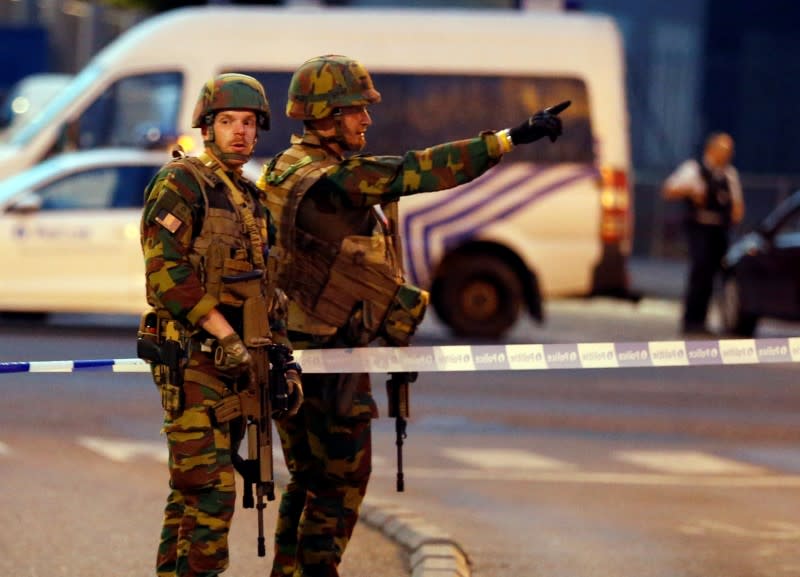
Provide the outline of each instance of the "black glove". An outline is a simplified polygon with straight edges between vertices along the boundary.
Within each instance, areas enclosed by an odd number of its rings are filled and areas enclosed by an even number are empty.
[[[558,115],[571,104],[571,101],[565,101],[557,105],[545,109],[536,113],[520,125],[509,130],[509,135],[514,145],[525,144],[533,142],[543,137],[548,136],[551,142],[555,142],[558,137],[562,134],[562,123]]]

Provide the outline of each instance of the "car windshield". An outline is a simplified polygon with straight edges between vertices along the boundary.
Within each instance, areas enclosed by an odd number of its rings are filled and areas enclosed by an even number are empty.
[[[72,82],[67,85],[48,105],[44,107],[36,117],[30,121],[26,127],[12,137],[9,143],[16,146],[26,146],[44,128],[56,121],[62,111],[79,96],[91,87],[103,70],[101,66],[94,64],[90,64],[83,69]]]

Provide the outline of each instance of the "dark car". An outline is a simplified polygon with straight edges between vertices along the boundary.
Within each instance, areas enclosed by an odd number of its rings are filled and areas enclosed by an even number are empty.
[[[732,244],[723,260],[723,287],[719,300],[723,328],[730,334],[748,337],[754,335],[759,318],[770,318],[788,321],[800,321],[800,189],[775,208],[754,230]]]

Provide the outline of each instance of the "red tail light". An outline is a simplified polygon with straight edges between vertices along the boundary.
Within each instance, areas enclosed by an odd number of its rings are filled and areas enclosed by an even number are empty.
[[[629,252],[632,233],[631,226],[631,197],[627,171],[607,167],[603,167],[600,172],[601,238],[604,243],[620,243],[624,252]]]

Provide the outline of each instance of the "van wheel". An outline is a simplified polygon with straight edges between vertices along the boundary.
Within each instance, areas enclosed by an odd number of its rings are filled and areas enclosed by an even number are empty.
[[[741,299],[741,292],[738,281],[734,275],[729,275],[724,279],[721,293],[719,299],[719,306],[722,325],[725,333],[737,336],[746,337],[751,337],[754,335],[758,319],[755,315],[746,312],[742,310]]]
[[[475,337],[496,339],[504,334],[516,321],[522,306],[522,285],[518,276],[511,266],[501,259],[487,255],[465,255],[455,256],[447,262],[438,279],[433,305],[438,316],[459,336]]]

